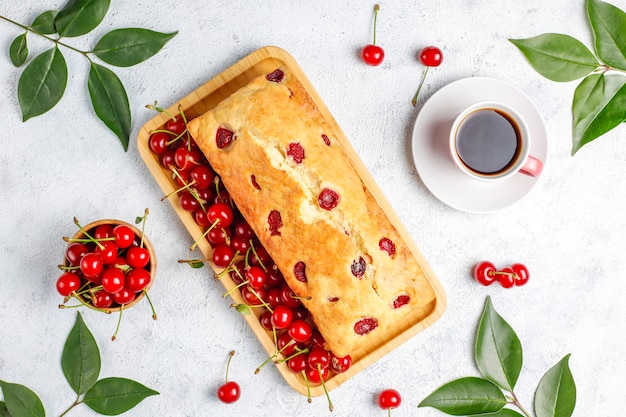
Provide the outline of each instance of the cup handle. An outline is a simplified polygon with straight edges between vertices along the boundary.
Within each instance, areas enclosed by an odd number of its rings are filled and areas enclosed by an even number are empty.
[[[529,155],[524,165],[520,170],[521,173],[534,177],[536,177],[540,175],[543,169],[543,162],[531,155]]]

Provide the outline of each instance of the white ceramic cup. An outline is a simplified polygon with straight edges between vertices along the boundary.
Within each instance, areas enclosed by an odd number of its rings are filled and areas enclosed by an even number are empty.
[[[455,164],[463,173],[477,180],[490,181],[503,180],[519,173],[535,177],[540,175],[543,168],[543,162],[530,154],[531,136],[526,122],[515,109],[503,103],[495,101],[482,101],[473,104],[462,110],[453,123],[450,131],[449,142],[450,154]]]

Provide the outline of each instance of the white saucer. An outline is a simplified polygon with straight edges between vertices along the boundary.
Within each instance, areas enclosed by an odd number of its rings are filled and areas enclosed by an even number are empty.
[[[474,213],[487,213],[500,210],[517,202],[527,195],[538,181],[539,177],[531,177],[520,173],[502,181],[486,182],[473,179],[463,173],[455,166],[449,151],[449,131],[456,116],[464,108],[475,102],[486,100],[500,101],[516,109],[527,122],[531,136],[531,154],[545,162],[547,154],[547,134],[544,120],[534,103],[519,89],[501,80],[484,77],[473,77],[452,82],[439,90],[424,104],[417,117],[413,131],[412,144],[413,157],[418,172],[424,184],[439,200],[458,210]]]

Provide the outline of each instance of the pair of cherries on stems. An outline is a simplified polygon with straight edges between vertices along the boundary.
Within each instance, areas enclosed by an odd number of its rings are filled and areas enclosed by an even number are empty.
[[[428,72],[431,67],[437,67],[442,63],[443,57],[442,51],[437,46],[429,46],[422,49],[418,55],[418,60],[426,67],[419,84],[417,91],[412,100],[412,104],[415,108],[417,104],[418,98]],[[365,46],[361,52],[361,59],[367,64],[373,66],[378,66],[383,62],[385,54],[383,48],[376,44],[376,26],[378,13],[381,7],[376,3],[374,10],[374,18],[373,43]]]
[[[527,267],[521,263],[515,263],[510,266],[507,266],[498,270],[493,263],[486,261],[482,261],[475,266],[473,273],[475,279],[481,284],[485,286],[488,286],[497,281],[498,281],[503,288],[510,288],[514,286],[523,286],[529,281],[529,272]]]

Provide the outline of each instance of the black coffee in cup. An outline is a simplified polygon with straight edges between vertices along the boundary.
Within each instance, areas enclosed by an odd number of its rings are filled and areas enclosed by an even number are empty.
[[[483,108],[468,114],[459,125],[456,132],[456,152],[463,163],[472,171],[485,175],[495,175],[507,169],[516,162],[520,154],[521,144],[522,139],[520,129],[512,117],[499,109]]]

